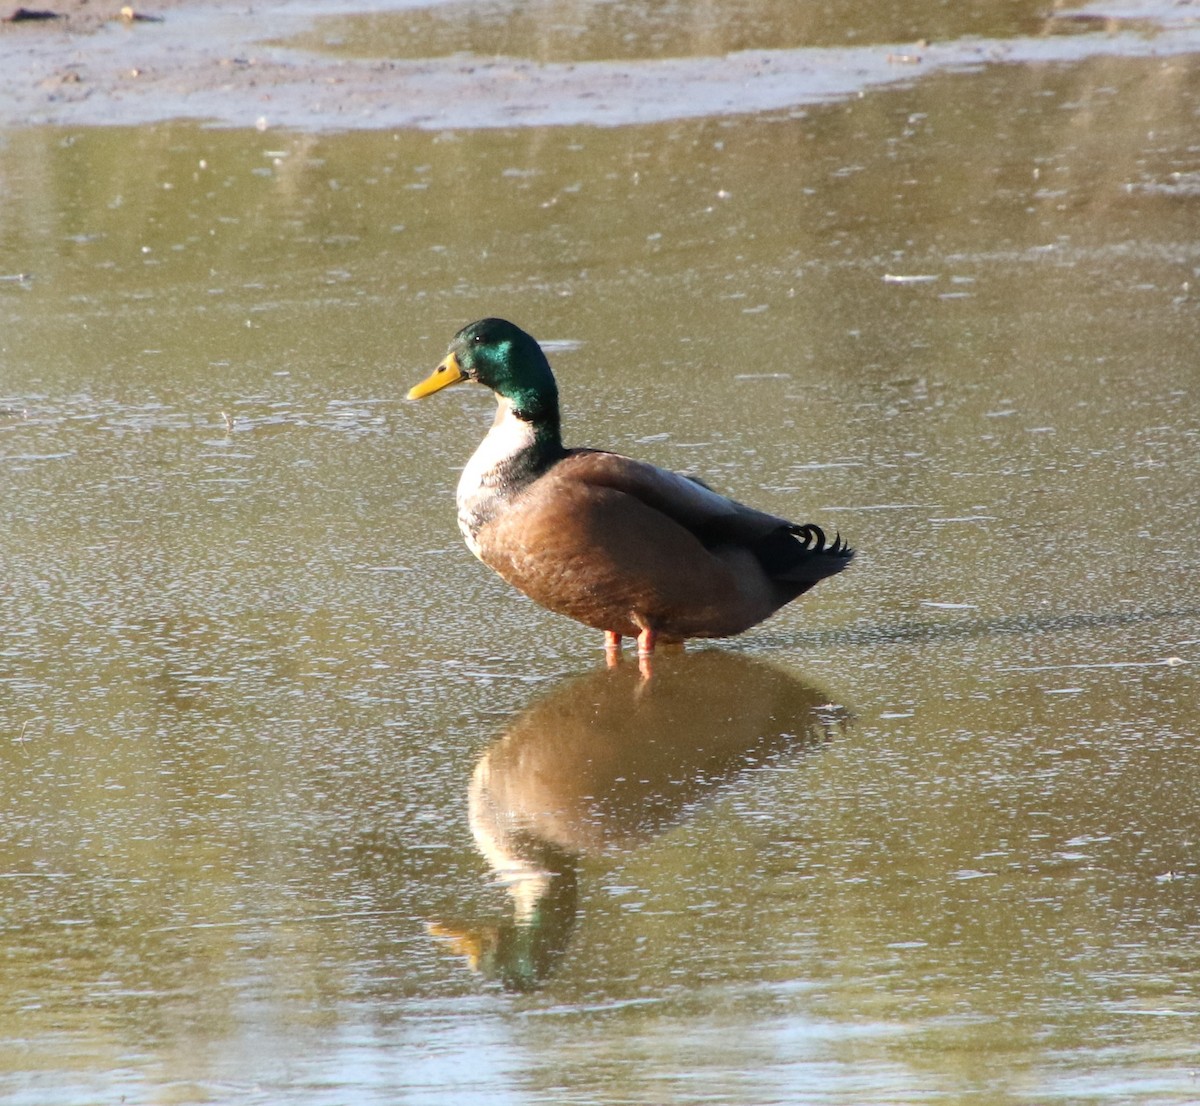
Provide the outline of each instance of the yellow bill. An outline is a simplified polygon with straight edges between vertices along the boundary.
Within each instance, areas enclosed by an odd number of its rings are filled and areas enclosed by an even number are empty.
[[[410,389],[408,393],[408,399],[413,400],[423,398],[451,385],[466,379],[455,354],[451,353],[446,357],[428,377]]]

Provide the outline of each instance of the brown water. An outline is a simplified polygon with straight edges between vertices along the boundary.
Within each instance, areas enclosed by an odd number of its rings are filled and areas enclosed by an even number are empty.
[[[456,3],[322,16],[299,42],[350,57],[424,58],[458,54],[534,57],[546,63],[717,56],[743,50],[777,50],[854,44],[952,40],[971,35],[1002,39],[1018,35],[1067,32],[1079,26],[1073,6],[1056,14],[1029,0],[1003,4],[956,4],[938,0],[883,0],[859,6],[794,4],[772,0],[737,0],[692,4],[674,0],[646,0],[633,4],[568,0],[539,0],[516,6],[503,0],[468,0]]]
[[[1200,576],[1195,535],[1200,508],[1198,79],[1192,59],[1102,57],[1067,66],[993,66],[803,110],[633,126],[268,135],[171,123],[134,129],[10,130],[0,144],[0,564],[0,1097],[15,1104],[118,1102],[355,1103],[1186,1103],[1200,1099]],[[490,419],[490,398],[465,387],[413,406],[402,399],[461,324],[486,313],[509,315],[548,342],[564,396],[567,437],[684,469],[760,506],[839,530],[862,551],[853,568],[736,643],[664,661],[647,688],[630,665],[607,673],[598,635],[535,609],[472,560],[454,526],[455,475]]]

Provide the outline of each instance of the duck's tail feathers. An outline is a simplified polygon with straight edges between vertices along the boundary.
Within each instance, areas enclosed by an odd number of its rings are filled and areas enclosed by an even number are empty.
[[[803,593],[820,581],[844,570],[855,556],[855,551],[836,533],[832,542],[827,539],[824,531],[818,525],[810,524],[790,524],[775,531],[756,545],[755,553],[767,574],[774,582],[789,592],[793,598]]]

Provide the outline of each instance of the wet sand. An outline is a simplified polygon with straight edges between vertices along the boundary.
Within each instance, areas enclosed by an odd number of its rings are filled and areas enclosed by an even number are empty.
[[[433,129],[566,124],[624,125],[690,117],[791,109],[889,84],[915,81],[931,71],[1003,63],[1068,62],[1099,54],[1172,58],[1200,51],[1200,18],[1190,5],[1137,2],[1086,9],[1096,28],[1088,33],[1039,35],[999,40],[974,38],[931,44],[901,43],[737,52],[722,56],[566,63],[468,55],[412,60],[350,58],[280,46],[310,28],[317,17],[346,11],[329,0],[157,0],[123,19],[118,0],[48,0],[28,5],[61,13],[57,20],[0,24],[0,127],[35,125],[126,125],[190,117],[223,126],[287,127],[308,130],[411,128]],[[401,0],[378,9],[395,11],[419,5]]]

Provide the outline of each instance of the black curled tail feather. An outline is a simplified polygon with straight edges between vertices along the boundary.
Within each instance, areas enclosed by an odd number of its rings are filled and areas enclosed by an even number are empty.
[[[814,523],[784,525],[755,544],[753,551],[768,576],[794,598],[821,580],[837,573],[847,567],[856,553],[837,533],[831,543],[822,528]]]
[[[829,544],[822,528],[814,524],[809,523],[788,526],[788,533],[799,539],[803,550],[807,553],[841,559],[843,568],[855,557],[855,552],[840,536],[840,532],[835,532],[834,540]]]

